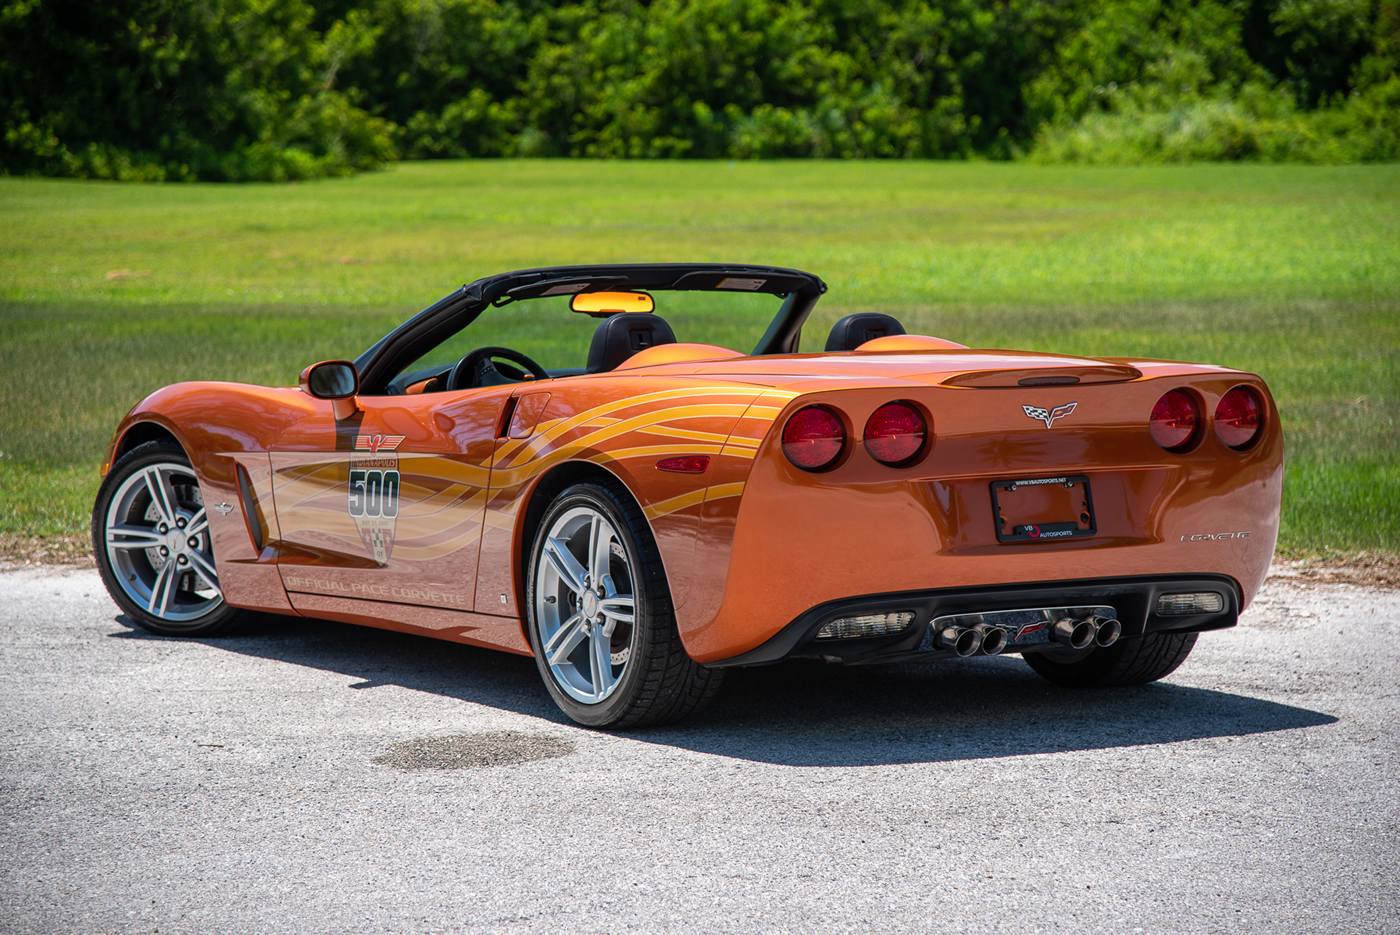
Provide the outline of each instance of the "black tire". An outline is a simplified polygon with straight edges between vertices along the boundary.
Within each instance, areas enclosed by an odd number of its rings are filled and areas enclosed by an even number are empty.
[[[203,511],[203,495],[185,452],[172,442],[154,441],[140,445],[117,461],[101,484],[93,510],[92,533],[94,555],[102,580],[112,598],[132,621],[149,632],[167,636],[207,637],[227,632],[241,622],[246,613],[226,604],[218,588],[217,571]],[[143,480],[150,477],[164,478],[169,487],[161,487],[169,502],[159,503]],[[176,519],[174,523],[162,524],[168,513]]]
[[[1106,648],[1094,648],[1082,651],[1049,651],[1023,654],[1023,660],[1038,674],[1057,685],[1073,688],[1100,688],[1139,685],[1158,680],[1175,671],[1185,660],[1196,643],[1197,633],[1152,633],[1136,638],[1125,638]]]
[[[713,698],[723,681],[723,670],[709,670],[690,659],[681,642],[660,554],[640,507],[619,482],[586,482],[567,488],[552,502],[541,522],[530,554],[526,593],[527,629],[539,672],[553,700],[568,717],[584,726],[623,729],[671,723],[695,713]],[[577,559],[584,521],[594,530],[582,550],[587,561]],[[567,549],[578,567],[564,568],[559,548]],[[594,559],[605,552],[609,570],[604,582],[601,559]],[[632,614],[629,624],[624,617],[629,600]],[[553,640],[553,651],[547,656],[545,646]],[[580,589],[570,585],[578,573]],[[547,544],[555,557],[546,554]]]

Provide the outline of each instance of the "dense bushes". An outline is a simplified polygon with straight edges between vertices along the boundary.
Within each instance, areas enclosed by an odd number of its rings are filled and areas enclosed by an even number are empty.
[[[1132,89],[1109,92],[1108,109],[1089,113],[1073,124],[1053,126],[1042,132],[1031,155],[1042,162],[1126,163],[1213,160],[1243,160],[1335,163],[1400,160],[1400,80],[1393,77],[1385,83],[1351,95],[1336,107],[1308,112],[1299,110],[1289,96],[1253,84],[1234,97],[1183,94],[1171,100],[1146,101]]]
[[[5,126],[0,166],[5,172],[144,179],[285,179],[356,171],[396,158],[526,155],[630,157],[1016,157],[1086,161],[1229,159],[1346,161],[1400,158],[1400,0],[577,0],[110,0],[7,0],[0,15],[0,106]]]
[[[1223,4],[1168,4],[1155,0],[1118,0],[1059,44],[1053,64],[1028,85],[1027,97],[1046,117],[1036,140],[1033,156],[1044,161],[1121,162],[1211,160],[1342,162],[1400,159],[1400,0],[1287,0],[1236,7]]]
[[[364,11],[363,29],[374,30],[372,49],[345,63],[339,79],[366,108],[398,124],[404,155],[748,156],[934,156],[1009,151],[1004,128],[1023,125],[1020,84],[1044,64],[1056,30],[1038,29],[1036,4],[1008,5],[983,14],[972,0],[902,3],[873,0],[803,3],[774,0],[655,0],[651,3],[499,4],[490,0],[381,0]]]
[[[351,103],[332,83],[337,62],[358,50],[344,48],[343,28],[324,35],[311,29],[312,7],[296,0],[215,0],[196,2],[66,0],[11,0],[0,13],[0,101],[4,122],[3,167],[6,171],[121,179],[292,179],[344,173],[376,166],[395,156],[390,125]]]

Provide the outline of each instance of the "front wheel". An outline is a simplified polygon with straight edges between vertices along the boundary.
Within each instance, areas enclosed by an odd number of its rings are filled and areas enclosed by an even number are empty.
[[[230,629],[242,614],[224,602],[214,558],[208,519],[200,483],[182,449],[164,441],[141,444],[117,462],[102,483],[95,504],[92,525],[94,555],[105,586],[120,608],[137,624],[150,632],[170,636],[208,636]]]
[[[554,701],[572,720],[590,727],[627,728],[674,722],[698,710],[718,691],[723,671],[709,670],[691,660],[680,642],[660,555],[641,510],[619,483],[581,483],[561,492],[544,515],[531,552],[526,600],[530,641],[541,676]]]
[[[1058,685],[1074,688],[1097,688],[1139,685],[1161,679],[1177,669],[1186,659],[1197,640],[1197,633],[1151,633],[1135,638],[1123,638],[1108,647],[1097,647],[1080,651],[1056,650],[1024,654],[1023,659],[1037,674]]]

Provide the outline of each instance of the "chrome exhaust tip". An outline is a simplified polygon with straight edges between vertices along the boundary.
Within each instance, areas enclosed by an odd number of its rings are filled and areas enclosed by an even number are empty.
[[[1097,646],[1104,648],[1111,646],[1118,641],[1122,634],[1122,625],[1117,619],[1109,618],[1095,618],[1096,628],[1094,640]]]
[[[997,655],[1004,651],[1008,643],[1007,631],[1003,627],[991,626],[984,626],[979,628],[981,635],[981,648],[983,653],[987,655]]]
[[[1076,650],[1084,649],[1095,641],[1097,628],[1093,620],[1077,620],[1067,617],[1059,620],[1054,624],[1051,630],[1051,636],[1052,640]]]
[[[950,626],[939,632],[939,643],[942,648],[952,651],[961,658],[973,655],[982,647],[983,635],[977,629],[967,629]]]

